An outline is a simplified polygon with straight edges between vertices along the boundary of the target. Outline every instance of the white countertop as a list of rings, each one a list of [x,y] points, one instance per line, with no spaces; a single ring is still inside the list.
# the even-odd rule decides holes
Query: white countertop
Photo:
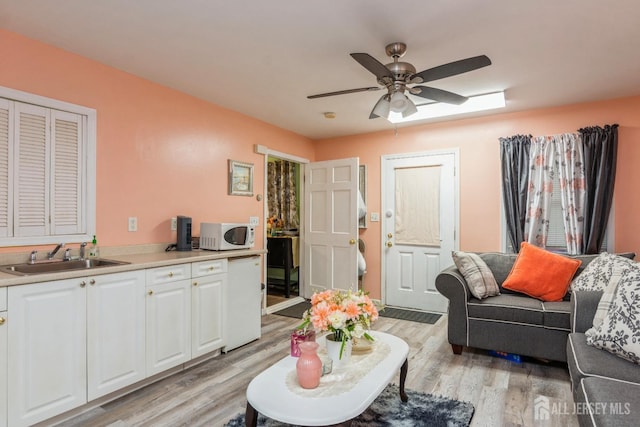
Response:
[[[266,249],[249,249],[247,250],[215,251],[204,250],[159,252],[143,253],[125,253],[102,256],[99,258],[128,262],[129,264],[89,269],[85,269],[25,276],[14,275],[9,273],[0,272],[0,287],[26,284],[80,277],[94,276],[99,275],[158,267],[217,259],[241,257],[266,254]]]

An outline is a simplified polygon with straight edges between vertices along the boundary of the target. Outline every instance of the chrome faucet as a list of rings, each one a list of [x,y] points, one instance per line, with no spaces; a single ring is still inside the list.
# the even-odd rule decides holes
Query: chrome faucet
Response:
[[[79,256],[80,260],[84,260],[85,258],[85,251],[87,243],[88,242],[82,242],[80,246],[80,251]]]
[[[57,252],[63,247],[64,247],[64,243],[60,243],[62,244],[58,244],[51,252],[48,252],[47,257],[48,260],[52,260]]]
[[[71,259],[71,248],[67,248],[65,251],[63,258],[63,261],[70,261]]]
[[[29,260],[29,264],[35,264],[36,262],[37,251],[35,250],[33,250],[30,255]]]

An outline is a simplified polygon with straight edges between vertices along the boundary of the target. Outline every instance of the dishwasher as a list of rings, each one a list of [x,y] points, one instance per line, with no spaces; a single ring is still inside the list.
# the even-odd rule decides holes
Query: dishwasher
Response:
[[[261,334],[261,309],[262,295],[260,279],[261,275],[261,256],[248,256],[247,257],[229,258],[228,265],[228,276],[227,297],[226,316],[224,324],[226,346],[222,349],[225,353],[260,338]]]

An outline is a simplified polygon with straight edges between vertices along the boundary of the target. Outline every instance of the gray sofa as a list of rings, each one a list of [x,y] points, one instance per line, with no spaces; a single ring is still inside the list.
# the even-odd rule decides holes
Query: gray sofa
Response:
[[[637,426],[640,422],[640,366],[625,360],[606,351],[587,345],[584,332],[592,326],[593,320],[602,292],[579,291],[572,294],[571,309],[571,331],[566,344],[567,360],[572,383],[573,394],[580,426]]]
[[[567,358],[566,351],[567,337],[571,330],[570,318],[571,306],[568,296],[561,302],[543,302],[534,298],[502,288],[502,284],[509,274],[518,254],[492,253],[478,253],[491,270],[500,288],[501,294],[480,300],[473,297],[463,276],[454,265],[443,270],[436,278],[435,284],[438,291],[449,299],[448,328],[448,339],[454,353],[460,354],[464,346],[510,353],[543,359],[566,362]],[[571,257],[582,261],[576,276],[598,255],[584,255]],[[635,254],[620,254],[633,259]]]

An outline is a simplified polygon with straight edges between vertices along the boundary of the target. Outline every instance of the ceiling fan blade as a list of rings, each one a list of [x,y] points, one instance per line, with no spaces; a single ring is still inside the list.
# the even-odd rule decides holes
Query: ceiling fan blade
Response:
[[[468,98],[451,92],[435,88],[424,86],[415,86],[411,88],[410,94],[432,100],[452,104],[459,105],[467,101]],[[419,88],[420,92],[414,90]]]
[[[363,87],[365,88],[361,88],[345,90],[338,91],[307,96],[308,99],[314,99],[324,97],[347,94],[352,93],[370,91],[376,91],[382,89],[379,87]]]
[[[376,76],[379,81],[384,77],[389,77],[387,78],[393,79],[393,75],[389,69],[383,64],[370,55],[366,53],[350,53],[351,57]]]
[[[479,55],[481,56],[472,57],[438,66],[433,68],[422,71],[412,76],[412,82],[419,83],[428,82],[460,74],[491,65],[491,61],[486,55]],[[417,78],[422,80],[414,80]]]

